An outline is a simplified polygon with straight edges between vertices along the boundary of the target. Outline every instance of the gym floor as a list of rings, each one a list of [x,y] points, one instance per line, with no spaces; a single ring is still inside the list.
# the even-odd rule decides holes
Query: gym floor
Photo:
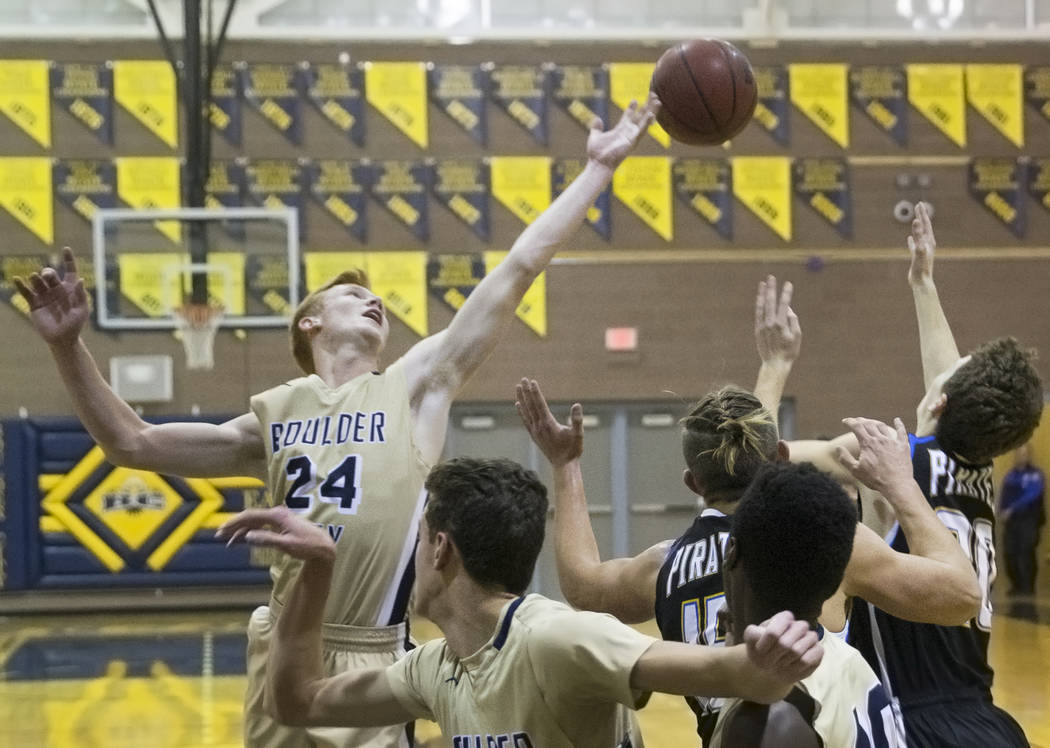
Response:
[[[165,613],[103,613],[68,615],[23,615],[0,617],[0,748],[54,747],[123,748],[241,745],[241,703],[244,684],[244,632],[248,610]],[[1050,581],[1044,573],[1039,598],[998,601],[991,645],[991,660],[996,672],[994,699],[1022,724],[1034,748],[1050,748],[1050,623]],[[680,698],[657,694],[640,714],[646,744],[656,747],[697,745],[691,714]],[[418,736],[439,745],[437,726],[427,723],[418,725]],[[438,634],[430,622],[418,621],[413,630],[422,641]],[[642,626],[647,633],[655,633],[655,625]]]

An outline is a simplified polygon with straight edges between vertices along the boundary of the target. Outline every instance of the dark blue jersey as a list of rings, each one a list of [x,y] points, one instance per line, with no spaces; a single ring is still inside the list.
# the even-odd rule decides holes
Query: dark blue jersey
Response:
[[[724,633],[718,630],[717,616],[725,601],[722,568],[723,557],[730,530],[730,518],[721,512],[710,508],[703,511],[684,534],[676,540],[670,549],[658,574],[656,594],[655,617],[663,639],[695,644],[720,645],[724,643]],[[699,734],[706,745],[713,732],[721,700],[703,697],[686,697],[686,701],[697,716]]]

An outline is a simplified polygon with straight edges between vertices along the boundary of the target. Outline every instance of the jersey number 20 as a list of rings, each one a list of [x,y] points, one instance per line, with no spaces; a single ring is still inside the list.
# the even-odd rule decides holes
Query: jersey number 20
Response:
[[[315,489],[318,478],[314,464],[308,456],[303,455],[289,459],[285,466],[285,472],[291,484],[284,500],[285,505],[294,511],[303,512],[310,510],[314,506],[315,497],[324,502],[335,504],[341,514],[356,514],[360,499],[360,455],[350,454],[325,477],[319,488]]]

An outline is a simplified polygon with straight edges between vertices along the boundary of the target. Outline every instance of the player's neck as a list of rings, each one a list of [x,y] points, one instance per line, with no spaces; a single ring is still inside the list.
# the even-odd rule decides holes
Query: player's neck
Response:
[[[509,593],[493,591],[472,583],[450,588],[439,616],[442,620],[433,619],[442,630],[450,650],[459,658],[468,657],[484,647],[493,637],[503,609],[515,596]]]
[[[346,347],[333,353],[327,352],[315,352],[316,374],[330,387],[337,387],[361,375],[378,370],[378,355],[366,353],[354,348]]]

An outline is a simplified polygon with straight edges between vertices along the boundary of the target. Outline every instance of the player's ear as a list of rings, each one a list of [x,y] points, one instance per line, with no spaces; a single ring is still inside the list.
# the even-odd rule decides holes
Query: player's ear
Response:
[[[683,480],[688,489],[699,496],[703,496],[703,491],[695,477],[687,467],[683,472]]]
[[[723,563],[723,569],[728,570],[734,567],[737,562],[739,553],[737,543],[734,536],[730,535],[724,552]]]
[[[776,462],[790,462],[790,448],[786,441],[780,439],[777,444],[777,453],[775,459]]]
[[[433,544],[434,548],[432,562],[435,569],[440,570],[445,568],[454,555],[454,545],[449,534],[445,532],[440,531],[436,533]]]
[[[308,333],[320,327],[320,318],[312,315],[306,315],[299,320],[297,324],[299,330]]]

